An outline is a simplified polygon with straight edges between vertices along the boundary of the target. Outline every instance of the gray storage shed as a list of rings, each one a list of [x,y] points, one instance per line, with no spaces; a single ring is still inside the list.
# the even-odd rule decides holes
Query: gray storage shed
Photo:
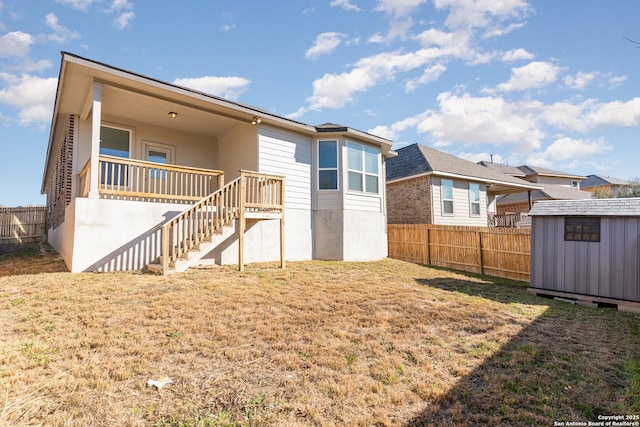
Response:
[[[529,214],[532,218],[532,236],[530,292],[541,295],[559,296],[589,302],[615,304],[622,310],[640,312],[640,198],[622,198],[616,199],[561,200],[540,201],[534,205]]]

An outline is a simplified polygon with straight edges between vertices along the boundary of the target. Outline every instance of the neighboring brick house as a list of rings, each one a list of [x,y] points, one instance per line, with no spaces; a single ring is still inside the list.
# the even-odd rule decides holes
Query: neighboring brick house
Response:
[[[540,189],[538,185],[488,169],[477,164],[419,144],[414,144],[397,150],[397,157],[386,159],[387,195],[387,217],[389,223],[416,223],[487,226],[491,217],[496,213],[495,199],[498,195]]]
[[[591,194],[580,189],[581,183],[586,177],[539,167],[526,165],[517,167],[482,161],[478,163],[487,168],[513,177],[517,177],[538,184],[541,188],[535,191],[512,193],[499,197],[496,202],[498,214],[528,213],[535,202],[542,200],[578,200],[591,198]]]

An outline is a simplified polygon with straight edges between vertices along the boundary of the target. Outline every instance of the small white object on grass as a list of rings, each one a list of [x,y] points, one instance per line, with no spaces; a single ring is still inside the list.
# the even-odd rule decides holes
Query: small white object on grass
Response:
[[[173,382],[170,378],[165,376],[157,380],[151,379],[147,380],[147,384],[149,387],[153,386],[159,389],[168,384]]]

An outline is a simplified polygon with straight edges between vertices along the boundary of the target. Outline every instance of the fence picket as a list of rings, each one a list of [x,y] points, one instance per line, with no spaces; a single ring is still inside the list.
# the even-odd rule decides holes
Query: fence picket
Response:
[[[388,249],[389,257],[424,264],[434,265],[497,277],[529,282],[530,276],[531,229],[453,226],[426,224],[388,224]]]

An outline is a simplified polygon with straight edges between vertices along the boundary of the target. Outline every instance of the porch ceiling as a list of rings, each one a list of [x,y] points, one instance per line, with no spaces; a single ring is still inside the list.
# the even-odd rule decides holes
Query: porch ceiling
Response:
[[[103,102],[102,111],[104,115],[108,115],[126,118],[132,120],[200,135],[215,136],[220,135],[239,123],[239,120],[233,119],[208,111],[167,99],[155,97],[141,93],[133,92],[116,87],[105,85],[103,93]],[[169,118],[169,112],[177,112],[177,117]]]

